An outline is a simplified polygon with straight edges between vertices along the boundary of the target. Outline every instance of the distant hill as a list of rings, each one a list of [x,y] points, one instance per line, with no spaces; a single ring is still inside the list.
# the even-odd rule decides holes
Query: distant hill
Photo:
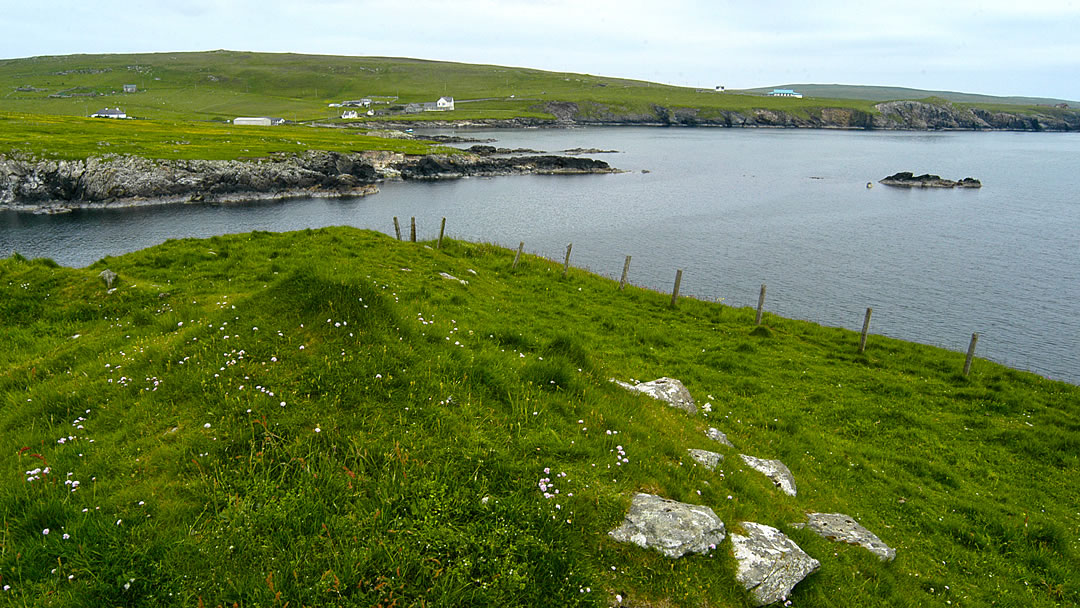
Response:
[[[1026,106],[1039,105],[1050,106],[1065,103],[1072,107],[1080,106],[1080,102],[1051,98],[1011,96],[1006,97],[948,91],[926,90],[900,87],[830,84],[785,84],[774,87],[764,87],[741,90],[742,92],[756,94],[767,94],[775,88],[792,89],[809,97],[840,99],[855,99],[876,102],[898,100],[924,99],[933,97],[945,99],[952,102],[984,104],[997,104]]]

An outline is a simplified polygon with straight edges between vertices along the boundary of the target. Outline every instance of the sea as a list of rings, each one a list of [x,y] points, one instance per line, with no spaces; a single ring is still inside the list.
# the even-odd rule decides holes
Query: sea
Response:
[[[682,269],[681,294],[735,306],[756,306],[762,284],[767,285],[765,309],[778,315],[859,330],[868,307],[874,308],[870,332],[965,352],[973,333],[979,333],[977,356],[1080,385],[1080,133],[892,132],[788,129],[580,128],[572,129],[458,130],[431,132],[493,142],[489,145],[557,153],[579,147],[603,151],[588,154],[624,171],[613,175],[522,176],[381,184],[379,194],[361,198],[291,200],[228,205],[180,204],[41,215],[0,212],[0,252],[50,258],[72,268],[174,239],[263,230],[276,232],[345,224],[394,234],[393,217],[399,218],[405,238],[412,217],[422,240],[436,238],[443,217],[450,238],[491,242],[562,261],[568,244],[572,244],[571,265],[618,279],[626,256],[632,256],[629,279],[632,284],[670,292],[677,272]],[[876,183],[899,170],[981,180],[981,189],[901,189]]]

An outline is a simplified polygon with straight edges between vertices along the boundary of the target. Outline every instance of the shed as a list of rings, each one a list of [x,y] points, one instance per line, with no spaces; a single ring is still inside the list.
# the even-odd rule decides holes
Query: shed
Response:
[[[285,122],[284,118],[266,117],[238,117],[232,120],[234,125],[267,126],[276,126],[284,124]]]
[[[137,92],[137,85],[133,84],[127,84],[123,85],[123,92],[126,93],[133,93]]]

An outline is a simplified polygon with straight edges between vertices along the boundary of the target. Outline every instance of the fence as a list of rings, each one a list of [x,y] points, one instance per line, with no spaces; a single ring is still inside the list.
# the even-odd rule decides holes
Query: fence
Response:
[[[863,354],[866,348],[872,314],[872,307],[867,307],[858,344],[858,353]],[[972,334],[963,368],[963,376],[969,376],[979,336],[977,332]],[[761,284],[754,325],[761,326],[766,298],[766,284]],[[683,269],[677,269],[671,295],[670,307],[677,307],[683,273]],[[619,292],[623,290],[627,284],[631,260],[631,255],[626,255],[618,288]],[[567,278],[569,269],[573,243],[568,243],[566,250],[562,277]],[[520,241],[511,266],[511,270],[516,270],[522,255],[525,241]],[[444,237],[446,225],[446,218],[442,217],[436,249],[441,249]],[[410,241],[416,243],[416,220],[415,216],[411,218]],[[394,216],[393,222],[397,240],[402,240],[398,217]]]

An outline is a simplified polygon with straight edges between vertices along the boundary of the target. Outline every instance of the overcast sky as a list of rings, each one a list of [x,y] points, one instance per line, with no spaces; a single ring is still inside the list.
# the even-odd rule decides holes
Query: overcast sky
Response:
[[[329,54],[394,56],[516,66],[632,78],[688,86],[742,88],[800,82],[887,85],[1001,95],[1026,95],[1080,100],[1080,0],[906,0],[898,2],[850,2],[839,0],[760,0],[753,2],[678,0],[296,0],[289,2],[274,0],[93,0],[44,2],[4,0],[0,4],[0,58],[87,53],[194,51],[219,49]]]

